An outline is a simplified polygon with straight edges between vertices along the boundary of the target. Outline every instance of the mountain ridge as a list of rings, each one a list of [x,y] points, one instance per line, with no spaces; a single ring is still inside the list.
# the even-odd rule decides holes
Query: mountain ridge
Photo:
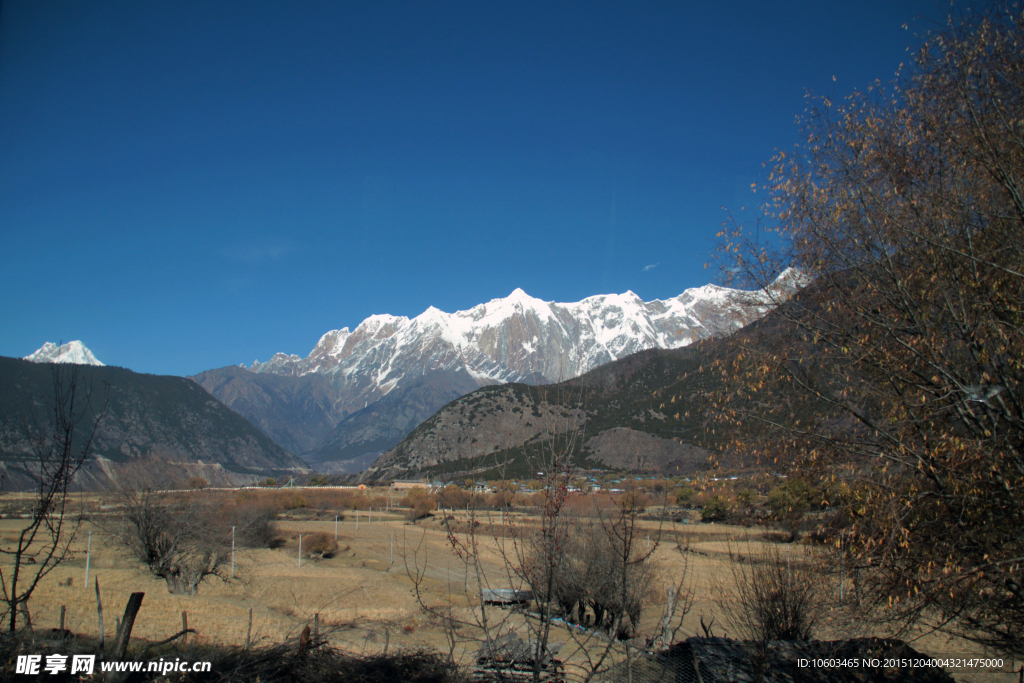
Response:
[[[414,318],[381,314],[368,317],[353,330],[346,327],[324,333],[306,357],[277,353],[268,361],[207,371],[191,378],[280,442],[300,448],[296,451],[326,471],[353,471],[343,462],[384,452],[402,440],[400,429],[376,429],[371,439],[366,424],[348,417],[374,406],[393,391],[407,389],[437,372],[447,379],[437,381],[437,391],[421,391],[409,406],[398,401],[377,405],[376,420],[413,428],[451,400],[453,390],[464,394],[481,386],[517,382],[538,385],[575,377],[607,363],[650,348],[683,348],[698,340],[726,336],[768,312],[774,297],[794,292],[804,282],[800,273],[788,269],[773,283],[774,293],[733,290],[712,285],[689,289],[673,299],[645,302],[633,292],[594,296],[569,304],[540,301],[517,288],[509,296],[449,314],[431,306]],[[318,418],[309,424],[298,419],[307,398],[289,388],[318,376],[325,378],[323,393],[317,399]]]

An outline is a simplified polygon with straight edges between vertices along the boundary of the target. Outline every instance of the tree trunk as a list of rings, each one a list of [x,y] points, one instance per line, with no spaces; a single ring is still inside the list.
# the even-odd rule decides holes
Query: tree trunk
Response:
[[[144,596],[144,592],[137,592],[132,593],[126,606],[123,618],[116,634],[112,657],[113,660],[123,660],[127,649],[136,616],[140,608]]]

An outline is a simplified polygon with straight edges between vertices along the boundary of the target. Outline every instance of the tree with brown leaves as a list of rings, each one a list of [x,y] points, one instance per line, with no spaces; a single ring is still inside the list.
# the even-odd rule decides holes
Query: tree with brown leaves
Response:
[[[804,473],[828,484],[842,478],[849,486],[826,503],[840,510],[831,531],[881,615],[904,626],[924,623],[1016,655],[1024,653],[1024,338],[1024,16],[1019,6],[1001,5],[988,11],[951,17],[943,29],[926,35],[913,63],[891,86],[876,85],[841,102],[815,98],[804,120],[805,142],[793,153],[780,153],[774,160],[763,218],[752,230],[731,223],[722,234],[727,272],[764,288],[783,267],[796,266],[812,283],[795,299],[779,305],[775,317],[733,341],[734,353],[716,366],[727,386],[719,414],[741,433],[755,423],[767,438],[733,445],[781,460],[796,460]]]

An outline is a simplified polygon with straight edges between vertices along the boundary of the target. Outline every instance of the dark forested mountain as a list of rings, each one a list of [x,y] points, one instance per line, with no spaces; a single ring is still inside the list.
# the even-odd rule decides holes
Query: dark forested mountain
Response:
[[[230,366],[203,372],[190,378],[228,407],[248,420],[261,431],[290,452],[304,453],[313,449],[324,441],[346,414],[336,408],[338,395],[329,378],[317,373],[294,376],[265,373],[253,373],[240,366]]]
[[[157,464],[162,477],[179,479],[200,474],[211,483],[246,483],[265,476],[285,476],[310,472],[307,466],[190,380],[178,377],[139,374],[123,368],[77,365],[78,389],[92,389],[92,406],[97,410],[106,402],[106,411],[97,434],[89,466],[80,474],[80,483],[90,489],[107,484],[129,465],[151,460]],[[68,373],[70,366],[0,357],[0,463],[8,489],[26,485],[23,462],[32,455],[30,436],[34,424],[42,434],[52,422],[53,400],[53,372]],[[76,435],[82,437],[86,430],[81,428]]]

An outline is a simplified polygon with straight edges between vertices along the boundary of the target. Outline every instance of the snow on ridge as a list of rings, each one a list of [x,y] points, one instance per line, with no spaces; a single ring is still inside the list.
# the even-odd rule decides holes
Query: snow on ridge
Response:
[[[268,364],[259,364],[255,371],[297,375],[313,372],[327,373],[361,391],[390,391],[402,377],[412,378],[433,370],[463,367],[480,383],[516,380],[529,376],[566,379],[605,363],[648,348],[679,348],[703,337],[727,334],[768,311],[771,297],[768,292],[748,292],[712,285],[688,289],[675,298],[645,302],[635,292],[595,295],[573,303],[547,302],[530,296],[520,287],[505,296],[451,314],[431,306],[414,318],[381,314],[368,317],[350,333],[348,327],[325,334],[306,358],[276,354]],[[801,280],[788,270],[775,281],[784,293]]]
[[[64,363],[84,365],[104,366],[86,346],[79,339],[62,344],[59,346],[51,342],[46,342],[33,353],[22,359],[37,363]]]

